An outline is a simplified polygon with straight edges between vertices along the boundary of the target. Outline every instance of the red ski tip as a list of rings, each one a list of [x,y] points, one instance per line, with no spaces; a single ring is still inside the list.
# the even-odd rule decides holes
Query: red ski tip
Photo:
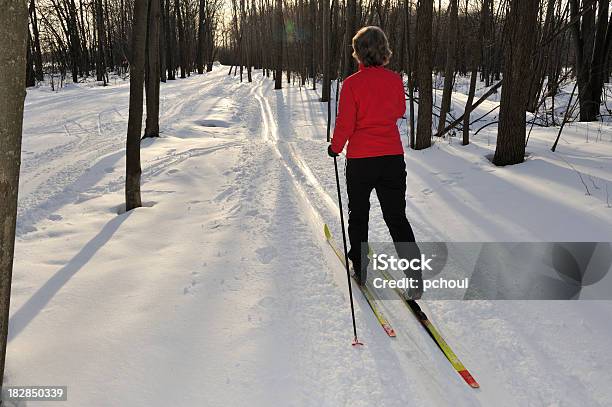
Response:
[[[389,337],[396,337],[396,334],[393,328],[386,324],[386,325],[383,326],[384,330],[385,330]]]
[[[470,371],[464,370],[460,370],[462,371],[457,371],[472,388],[479,388],[480,386],[469,372]]]

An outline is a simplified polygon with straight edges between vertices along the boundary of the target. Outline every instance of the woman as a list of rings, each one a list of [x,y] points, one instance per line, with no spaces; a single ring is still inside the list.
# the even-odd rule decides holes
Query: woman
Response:
[[[359,64],[359,71],[344,80],[340,96],[339,109],[332,140],[327,153],[333,157],[337,156],[348,142],[346,153],[347,160],[346,173],[349,212],[348,229],[350,245],[349,257],[352,262],[356,280],[361,285],[366,283],[368,261],[367,250],[361,250],[361,244],[368,241],[369,199],[372,189],[376,190],[386,224],[394,242],[415,242],[415,237],[405,214],[406,170],[403,147],[396,121],[403,116],[406,108],[403,83],[399,75],[385,68],[392,54],[385,34],[379,27],[369,26],[359,30],[352,40],[353,56]],[[410,255],[404,250],[398,250],[399,256]],[[415,298],[421,295],[411,293]]]

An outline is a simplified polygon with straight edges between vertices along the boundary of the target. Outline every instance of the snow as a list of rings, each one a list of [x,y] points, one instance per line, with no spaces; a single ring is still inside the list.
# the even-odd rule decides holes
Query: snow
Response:
[[[122,210],[129,83],[120,81],[107,87],[73,85],[52,93],[47,87],[27,90],[15,268],[13,279],[6,381],[10,385],[68,385],[68,406],[265,405],[314,406],[434,406],[447,405],[556,406],[609,405],[612,401],[610,301],[554,302],[435,301],[427,304],[426,311],[482,387],[477,391],[466,386],[400,301],[385,301],[385,312],[399,336],[392,341],[385,335],[363,299],[356,293],[356,317],[363,348],[350,347],[352,333],[344,271],[322,237],[322,225],[327,222],[338,240],[340,236],[333,165],[325,151],[326,106],[318,101],[319,93],[294,85],[279,91],[256,70],[251,85],[227,74],[227,67],[215,67],[214,72],[161,84],[161,138],[142,142],[143,207],[125,214]],[[612,127],[608,123],[588,125],[576,122],[566,128],[556,154],[549,151],[558,128],[534,128],[528,145],[529,159],[522,165],[498,168],[485,157],[494,151],[495,125],[483,129],[466,148],[455,138],[440,139],[428,151],[407,151],[409,218],[420,241],[612,241],[612,210],[607,191],[612,191]],[[389,239],[374,195],[370,224],[372,241]],[[497,104],[494,98],[479,107],[474,118],[486,113]],[[466,95],[454,93],[454,102],[459,112]]]

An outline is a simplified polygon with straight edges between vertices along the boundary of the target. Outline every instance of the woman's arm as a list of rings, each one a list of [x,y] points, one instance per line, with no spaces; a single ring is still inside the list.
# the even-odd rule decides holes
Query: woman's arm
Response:
[[[344,84],[340,93],[340,97],[338,113],[336,120],[331,146],[332,151],[339,154],[344,148],[347,141],[351,137],[355,130],[357,109],[356,102],[353,92],[350,86],[350,82],[347,80]]]
[[[402,77],[400,76],[399,75],[398,96],[398,118],[402,118],[404,115],[406,111],[406,102],[404,86]]]

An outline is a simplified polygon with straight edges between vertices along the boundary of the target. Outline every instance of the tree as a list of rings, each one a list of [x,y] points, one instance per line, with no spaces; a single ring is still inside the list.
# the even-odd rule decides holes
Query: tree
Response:
[[[470,117],[476,88],[478,73],[478,68],[480,61],[480,40],[484,31],[483,19],[481,19],[477,38],[472,38],[468,39],[470,46],[468,51],[470,56],[471,71],[470,76],[470,84],[463,117],[463,130],[462,145],[468,145],[469,143]],[[487,3],[485,0],[481,10],[481,14],[485,14],[488,7]],[[468,12],[468,4],[469,0],[466,0],[466,16]],[[444,128],[438,130],[439,134]]]
[[[417,75],[419,94],[419,101],[417,131],[415,145],[415,149],[420,150],[431,146],[432,108],[433,97],[432,92],[432,32],[433,10],[433,0],[420,0],[418,5],[417,14],[417,33],[416,37],[417,45]]]
[[[126,184],[125,189],[126,211],[142,206],[140,190],[141,167],[140,162],[140,140],[142,128],[143,98],[143,89],[147,24],[148,0],[134,0],[134,5],[132,35],[132,59],[130,63],[130,95],[126,153]]]
[[[276,62],[275,85],[275,89],[282,89],[282,75],[283,59],[284,27],[282,7],[282,0],[276,0],[276,35],[277,37],[275,53],[276,53]]]
[[[103,81],[104,86],[107,86],[106,75],[105,44],[106,41],[105,36],[104,20],[103,13],[102,0],[95,0],[95,6],[96,24],[98,41],[97,48],[96,69],[97,81]]]
[[[440,113],[440,118],[438,128],[438,133],[444,129],[446,124],[446,116],[450,109],[456,62],[455,59],[457,31],[458,7],[458,0],[450,0],[450,4],[449,8],[450,12],[450,23],[447,32],[447,51],[444,78],[444,85]]]
[[[331,40],[330,35],[331,22],[330,15],[330,4],[329,0],[323,0],[322,5],[322,56],[323,78],[321,98],[321,102],[330,102],[331,84],[331,71],[330,44]]]
[[[536,30],[538,11],[538,3],[531,0],[511,0],[509,13],[507,17],[507,36],[504,48],[504,81],[500,103],[500,109],[497,144],[493,161],[494,165],[509,165],[523,162],[525,151],[526,117],[526,110],[529,90],[528,86],[530,75],[531,58]]]
[[[77,83],[79,74],[82,74],[82,52],[77,20],[77,14],[76,5],[74,0],[70,0],[67,4],[68,13],[68,19],[67,23],[68,27],[68,35],[70,39],[71,48],[72,70],[72,78],[74,83]]]
[[[25,93],[27,40],[28,36],[28,9],[24,0],[0,0],[0,64],[0,70],[6,78],[0,82],[0,153],[0,389],[3,382],[7,340],[14,246],[16,224],[23,116]]]
[[[160,5],[159,0],[149,0],[148,27],[146,50],[146,71],[145,75],[146,97],[146,121],[144,137],[159,137],[159,104],[160,82],[160,60],[159,56],[160,42],[159,32],[160,20]]]
[[[414,42],[410,40],[410,35],[412,0],[404,0],[405,36],[405,42],[407,61],[406,65],[407,81],[408,94],[409,110],[408,114],[409,134],[409,144],[410,148],[415,149],[414,106],[414,95],[415,75],[414,71],[415,55],[415,48],[412,43]]]
[[[38,26],[38,21],[36,9],[35,2],[34,0],[30,0],[29,12],[30,16],[30,20],[32,28],[33,40],[33,47],[34,49],[33,56],[35,68],[35,79],[38,81],[43,81],[44,78],[43,75],[42,56],[40,42],[40,38]]]
[[[187,73],[187,48],[185,35],[185,30],[183,22],[182,13],[179,0],[175,0],[175,9],[177,25],[179,41],[179,51],[180,73],[180,78],[185,78]]]
[[[198,74],[204,74],[204,66],[205,44],[205,24],[206,4],[206,0],[199,0],[198,24],[197,53],[197,66]]]
[[[28,87],[35,86],[36,82],[34,67],[34,62],[32,52],[32,39],[31,34],[28,30],[26,57],[26,86]]]
[[[309,37],[309,45],[310,51],[309,55],[310,75],[312,79],[312,89],[316,91],[316,47],[315,34],[317,9],[315,0],[310,0],[310,23],[311,29]]]
[[[344,58],[343,63],[344,67],[343,72],[343,80],[355,72],[355,61],[352,55],[352,38],[356,33],[356,0],[347,0],[346,18],[345,25],[345,35],[343,56]]]
[[[572,35],[574,43],[578,88],[578,99],[580,106],[580,121],[596,121],[599,114],[603,86],[607,75],[606,68],[606,63],[612,47],[612,16],[609,17],[609,0],[582,0],[583,7],[588,7],[587,11],[580,16],[579,11],[579,0],[569,0],[572,19]]]
[[[165,0],[164,25],[166,50],[165,55],[167,75],[167,80],[175,80],[175,75],[174,50],[176,44],[175,33],[174,14],[170,11],[172,10],[170,6],[172,0]]]
[[[167,61],[166,36],[166,32],[167,18],[165,10],[166,10],[164,0],[160,0],[160,11],[159,40],[160,68],[160,80],[165,83],[167,80]]]

